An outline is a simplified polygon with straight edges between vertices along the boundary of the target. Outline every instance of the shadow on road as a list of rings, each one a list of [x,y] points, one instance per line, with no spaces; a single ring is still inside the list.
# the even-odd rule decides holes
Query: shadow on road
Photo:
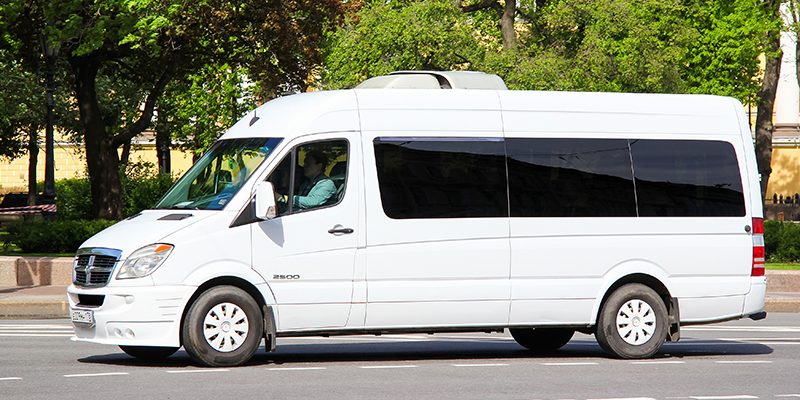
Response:
[[[537,359],[548,362],[573,362],[577,359],[588,362],[611,359],[593,339],[574,339],[557,352],[543,355],[522,348],[511,339],[499,338],[494,339],[462,340],[446,339],[438,341],[435,337],[431,339],[390,341],[376,340],[368,342],[351,341],[342,343],[342,338],[327,344],[322,338],[314,343],[279,343],[277,352],[267,354],[262,346],[245,366],[319,364],[349,362],[384,362],[438,360],[471,360],[498,361],[512,359]],[[722,340],[689,340],[665,343],[661,351],[651,361],[659,361],[696,357],[756,355],[772,354],[773,349],[765,344],[744,341]],[[183,350],[164,360],[141,360],[120,352],[87,357],[77,360],[82,363],[138,367],[182,368],[196,365]]]

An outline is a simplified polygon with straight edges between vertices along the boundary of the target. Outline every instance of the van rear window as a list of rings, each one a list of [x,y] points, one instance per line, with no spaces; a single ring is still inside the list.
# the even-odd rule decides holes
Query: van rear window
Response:
[[[718,141],[660,140],[630,140],[630,144],[635,176],[639,216],[657,217],[666,216],[745,216],[745,207],[742,183],[735,151],[731,143]]]

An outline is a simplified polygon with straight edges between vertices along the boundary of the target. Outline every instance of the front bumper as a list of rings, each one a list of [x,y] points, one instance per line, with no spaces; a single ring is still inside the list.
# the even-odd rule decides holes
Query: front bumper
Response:
[[[112,345],[180,347],[180,327],[183,310],[197,287],[187,286],[108,287],[98,288],[84,288],[71,285],[67,290],[70,309],[93,310],[94,324],[72,322],[75,333],[73,340]]]

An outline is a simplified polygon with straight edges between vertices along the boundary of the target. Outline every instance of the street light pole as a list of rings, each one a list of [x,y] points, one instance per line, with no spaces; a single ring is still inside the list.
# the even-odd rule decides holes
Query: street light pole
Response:
[[[58,56],[60,46],[52,46],[44,35],[40,35],[40,40],[47,68],[46,79],[46,91],[47,119],[45,141],[45,151],[46,155],[45,164],[45,175],[44,190],[42,194],[44,204],[55,204],[56,193],[55,189],[54,176],[55,163],[54,158],[54,134],[53,130],[54,120],[53,114],[54,110],[55,72],[55,63]],[[43,216],[50,221],[55,221],[55,212],[43,212]]]

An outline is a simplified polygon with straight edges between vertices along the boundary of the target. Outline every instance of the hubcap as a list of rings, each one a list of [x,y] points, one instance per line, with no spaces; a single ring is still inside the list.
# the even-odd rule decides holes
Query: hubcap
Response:
[[[622,305],[617,314],[616,321],[618,334],[626,343],[637,346],[648,342],[652,337],[656,328],[656,316],[649,304],[644,301],[636,299],[632,299]]]
[[[238,305],[231,303],[220,303],[209,310],[204,320],[204,326],[203,330],[207,343],[213,348],[221,352],[230,352],[239,348],[244,342],[247,336],[249,329],[249,323],[245,312]]]

